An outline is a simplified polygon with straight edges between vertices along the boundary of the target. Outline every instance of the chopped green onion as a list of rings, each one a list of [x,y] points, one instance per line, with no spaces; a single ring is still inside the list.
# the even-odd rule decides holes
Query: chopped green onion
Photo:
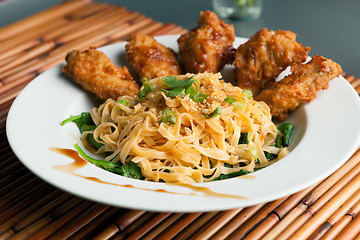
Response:
[[[278,136],[277,140],[276,141],[276,147],[281,148],[286,147],[290,145],[290,139],[294,130],[294,125],[289,122],[286,122],[282,124],[278,126],[277,125],[277,129],[284,135],[282,137]]]
[[[209,114],[205,114],[205,118],[208,118],[206,119],[210,118],[220,115],[222,110],[221,106],[217,107],[214,111]]]
[[[225,98],[224,101],[234,106],[235,108],[235,109],[239,110],[243,110],[245,108],[245,104],[236,100],[235,98],[228,96],[230,97]]]
[[[251,156],[254,160],[258,159],[258,157],[256,149],[252,147],[249,147],[246,151],[247,153],[251,155]]]
[[[176,122],[176,118],[174,112],[170,110],[166,109],[165,108],[162,112],[162,122],[170,124],[175,124]]]
[[[252,94],[251,90],[245,89],[244,88],[243,93],[245,93],[246,94],[248,99],[251,99],[252,98]]]
[[[153,90],[153,87],[151,83],[149,83],[148,79],[144,77],[142,80],[144,88],[137,93],[139,100],[141,100],[149,93]]]
[[[226,102],[230,104],[235,103],[233,102],[237,102],[238,101],[234,98],[230,96],[228,97],[227,97],[223,100]]]
[[[125,106],[128,106],[128,101],[124,99],[122,99],[117,102]]]

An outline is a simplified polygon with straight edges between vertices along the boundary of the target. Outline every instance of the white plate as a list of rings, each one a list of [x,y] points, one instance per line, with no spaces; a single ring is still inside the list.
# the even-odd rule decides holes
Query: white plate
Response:
[[[60,126],[60,122],[71,115],[77,115],[84,111],[88,111],[95,105],[87,93],[64,77],[61,72],[62,64],[48,70],[29,83],[15,100],[9,112],[7,120],[7,134],[9,142],[16,155],[25,166],[42,179],[59,188],[81,197],[114,206],[155,211],[192,212],[225,210],[253,205],[277,199],[292,194],[309,186],[325,178],[337,169],[347,160],[360,144],[360,102],[358,94],[342,76],[331,81],[329,89],[318,93],[318,97],[309,104],[305,104],[293,113],[288,120],[295,124],[295,134],[292,141],[290,154],[273,165],[252,174],[253,177],[238,178],[194,185],[206,187],[217,193],[232,194],[246,197],[246,199],[229,198],[216,196],[212,197],[185,186],[177,186],[161,183],[148,182],[126,178],[103,170],[91,164],[77,170],[78,175],[95,177],[103,181],[123,185],[131,185],[136,188],[130,188],[91,181],[78,176],[57,170],[53,166],[71,163],[72,159],[52,151],[48,148],[55,147],[71,149],[76,142],[74,136],[78,137],[80,133],[74,123]],[[114,62],[120,65],[126,64],[124,49],[125,43],[118,43],[101,48]],[[159,41],[177,51],[177,35],[158,37]],[[242,38],[236,38],[235,47],[247,40]],[[175,192],[183,194],[164,193],[150,190],[163,189],[169,192]]]

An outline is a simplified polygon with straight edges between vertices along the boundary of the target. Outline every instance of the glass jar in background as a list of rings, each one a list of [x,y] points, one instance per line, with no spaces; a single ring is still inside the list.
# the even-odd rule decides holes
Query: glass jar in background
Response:
[[[219,17],[224,18],[231,18],[248,20],[257,19],[261,15],[262,9],[262,0],[212,0],[213,8],[215,12]]]

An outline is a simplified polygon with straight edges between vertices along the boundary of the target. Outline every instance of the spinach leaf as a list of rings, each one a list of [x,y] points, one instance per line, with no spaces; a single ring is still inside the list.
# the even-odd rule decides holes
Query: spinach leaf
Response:
[[[141,170],[139,166],[135,163],[134,162],[130,162],[127,164],[122,164],[119,162],[114,162],[103,160],[95,159],[89,156],[82,150],[78,144],[75,144],[75,148],[80,155],[82,157],[89,162],[93,164],[110,172],[112,172],[119,175],[131,178],[143,180],[144,178],[141,174]]]
[[[227,179],[239,176],[244,175],[251,173],[251,172],[247,170],[241,169],[240,171],[227,174],[222,174],[218,177],[214,179],[214,181]]]
[[[290,145],[290,139],[293,133],[294,129],[294,125],[289,122],[286,122],[282,124],[277,126],[278,130],[284,135],[282,136],[277,138],[276,143],[276,147],[281,148],[286,147]]]

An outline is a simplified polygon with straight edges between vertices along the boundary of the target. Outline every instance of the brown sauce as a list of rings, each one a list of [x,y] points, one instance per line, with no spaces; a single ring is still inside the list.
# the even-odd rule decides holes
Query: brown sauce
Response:
[[[135,187],[129,184],[118,184],[104,181],[98,178],[94,177],[87,177],[76,173],[76,170],[81,168],[85,166],[88,162],[79,155],[77,151],[70,149],[65,149],[53,147],[50,150],[66,156],[74,160],[74,162],[68,164],[62,165],[58,165],[54,166],[54,169],[67,173],[72,174],[78,177],[92,181],[104,184],[112,185],[121,187],[132,188],[143,190],[158,192],[168,193],[172,194],[189,195],[196,196],[217,197],[226,198],[247,199],[246,197],[237,195],[225,194],[215,192],[208,188],[185,183],[167,183],[168,185],[179,186],[185,187],[194,191],[193,193],[186,193],[171,192],[164,189],[152,189]]]

